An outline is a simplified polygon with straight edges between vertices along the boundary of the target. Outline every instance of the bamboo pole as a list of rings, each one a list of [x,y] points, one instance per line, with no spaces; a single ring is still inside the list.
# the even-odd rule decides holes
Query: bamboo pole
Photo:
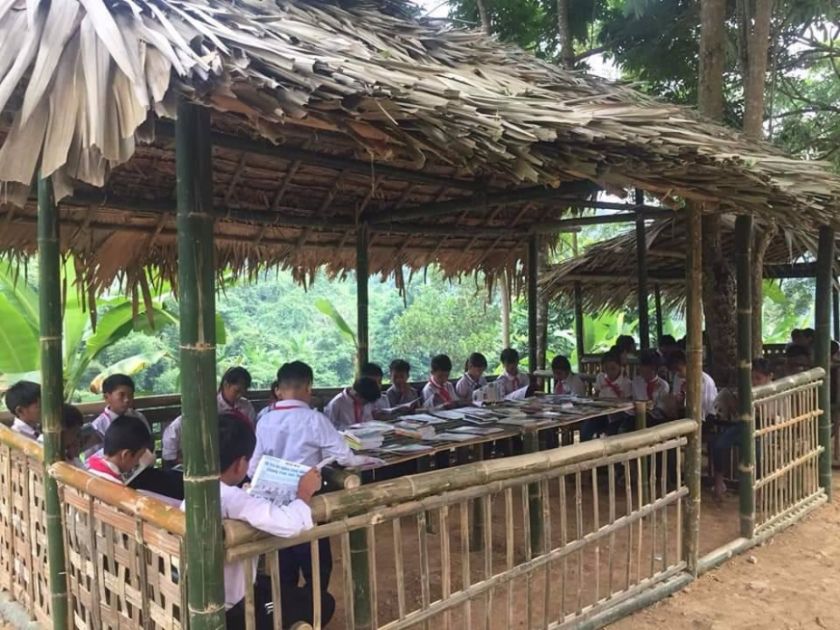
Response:
[[[542,516],[543,508],[543,502],[540,492],[539,484],[533,482],[527,488],[530,530],[530,542],[532,553],[541,553],[543,550],[543,537],[544,537]],[[538,433],[535,431],[529,431],[523,435],[523,449],[525,453],[536,453],[539,449]]]
[[[655,310],[656,322],[657,346],[661,346],[661,341],[664,334],[664,326],[661,293],[661,288],[659,284],[656,284],[654,289],[655,295]]]
[[[215,276],[212,207],[212,175],[209,110],[183,102],[179,104],[176,128],[177,216],[178,238],[178,288],[180,308],[180,347],[185,500],[187,588],[189,626],[193,630],[216,629],[225,625],[223,565],[224,555],[219,486],[218,416],[216,398],[215,311]]]
[[[575,327],[576,337],[576,346],[578,358],[578,371],[583,373],[583,359],[585,352],[584,322],[583,311],[583,307],[582,290],[580,282],[576,282],[574,286]]]
[[[42,387],[41,404],[41,419],[44,442],[44,467],[64,459],[61,441],[61,420],[63,397],[62,334],[62,313],[58,214],[53,194],[52,181],[48,178],[39,178],[37,183],[38,209],[37,235],[39,270],[39,311],[41,378]],[[44,479],[51,613],[54,629],[59,630],[69,627],[68,606],[64,543],[62,523],[62,511],[56,480],[46,473]]]
[[[696,576],[699,553],[699,536],[701,497],[701,429],[702,423],[701,412],[702,346],[702,308],[700,299],[702,292],[702,212],[699,204],[691,203],[688,212],[688,252],[686,272],[687,294],[686,320],[687,330],[687,357],[686,408],[688,415],[696,424],[695,431],[690,435],[686,453],[686,482],[689,492],[685,513],[684,559],[691,574]]]
[[[635,426],[635,430],[639,431],[647,428],[647,401],[634,401]],[[649,463],[647,458],[641,459],[642,479],[648,479],[649,473]],[[649,499],[648,488],[644,483],[637,489],[646,503]]]
[[[836,285],[837,279],[833,278],[835,285],[832,291],[832,306],[833,316],[832,320],[833,324],[833,338],[836,340],[840,340],[840,291]]]
[[[832,271],[834,260],[834,229],[824,225],[820,230],[817,260],[817,270],[815,304],[815,365],[825,370],[824,378],[819,390],[819,406],[822,411],[819,421],[819,443],[823,448],[819,462],[820,486],[824,488],[828,499],[832,499],[831,406],[830,394],[831,390],[830,373],[831,299],[833,279]]]
[[[369,233],[366,224],[360,224],[357,231],[356,250],[356,275],[357,289],[356,293],[357,305],[357,354],[358,368],[368,361],[369,353],[369,317],[368,313],[369,301],[368,287],[369,277]]]
[[[642,350],[648,349],[650,345],[649,310],[648,305],[648,278],[646,233],[644,216],[640,214],[636,217],[635,227],[637,260],[638,304],[640,346]],[[644,201],[644,194],[642,190],[635,189],[635,200],[637,205],[642,205]]]
[[[529,371],[532,372],[538,368],[538,345],[537,340],[538,324],[537,320],[538,310],[538,300],[537,285],[539,266],[539,246],[538,237],[530,236],[528,242],[528,271],[527,280],[528,302],[528,338],[529,360]]]
[[[753,218],[749,215],[737,216],[735,228],[737,287],[737,348],[738,364],[737,377],[738,399],[738,414],[741,430],[739,445],[739,492],[740,532],[742,537],[749,538],[753,537],[755,526],[755,435],[754,410],[752,396],[752,271]]]

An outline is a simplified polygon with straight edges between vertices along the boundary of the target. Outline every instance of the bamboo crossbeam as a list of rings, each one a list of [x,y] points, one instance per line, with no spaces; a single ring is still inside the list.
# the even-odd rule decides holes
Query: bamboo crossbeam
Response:
[[[809,386],[822,381],[825,377],[826,371],[821,367],[817,367],[806,371],[777,379],[765,385],[759,386],[752,388],[753,401],[756,405],[787,394],[797,388]]]
[[[34,459],[43,463],[44,459],[43,446],[36,441],[12,430],[6,426],[0,424],[0,442],[14,450],[22,452],[27,457]]]
[[[794,459],[785,465],[776,469],[771,473],[764,477],[756,481],[755,485],[756,491],[768,485],[775,480],[783,477],[791,471],[816,458],[820,457],[823,452],[822,446],[801,456]]]
[[[642,207],[646,209],[614,214],[580,217],[543,222],[535,226],[533,230],[538,233],[552,233],[570,228],[623,223],[635,223],[639,221],[662,218],[673,215],[675,211],[654,207]],[[595,202],[593,206],[599,208],[605,205]],[[620,209],[632,209],[631,205]]]

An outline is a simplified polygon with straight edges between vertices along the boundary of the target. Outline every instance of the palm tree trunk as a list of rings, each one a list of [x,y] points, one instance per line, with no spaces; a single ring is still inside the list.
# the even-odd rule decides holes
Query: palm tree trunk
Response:
[[[482,29],[486,34],[491,35],[491,25],[488,12],[485,4],[484,0],[476,0],[476,3],[479,14]]]
[[[736,337],[736,282],[734,266],[724,255],[721,236],[721,224],[719,215],[705,215],[703,219],[703,297],[707,339],[711,357],[711,373],[718,385],[728,386],[734,382],[734,369],[737,360]]]
[[[566,69],[572,69],[574,66],[575,55],[574,54],[574,43],[569,23],[569,0],[557,0],[557,22],[558,42],[560,50],[560,61],[562,66]]]

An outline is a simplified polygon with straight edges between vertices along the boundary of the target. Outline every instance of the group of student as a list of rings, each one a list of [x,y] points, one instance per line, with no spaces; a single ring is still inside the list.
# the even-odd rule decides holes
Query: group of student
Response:
[[[400,358],[389,365],[390,386],[383,391],[383,369],[373,362],[362,365],[358,379],[331,399],[322,413],[312,407],[314,371],[299,360],[281,365],[271,389],[273,401],[258,414],[246,396],[252,379],[245,367],[232,367],[223,374],[217,394],[222,517],[243,520],[261,531],[290,538],[314,526],[309,503],[323,485],[317,466],[327,460],[346,466],[362,467],[380,464],[379,460],[353,453],[339,431],[355,424],[377,419],[397,408],[456,406],[471,403],[480,391],[492,387],[499,399],[520,392],[531,393],[536,385],[528,374],[519,370],[519,353],[508,347],[499,356],[504,371],[490,385],[485,375],[489,365],[485,356],[476,352],[466,359],[463,375],[453,384],[451,358],[442,354],[431,359],[428,380],[418,392],[410,383],[411,365]],[[134,384],[130,376],[115,374],[103,381],[104,410],[91,422],[85,425],[81,412],[73,405],[63,405],[61,444],[67,461],[107,480],[183,504],[183,479],[180,473],[182,420],[180,416],[166,427],[162,440],[163,469],[154,468],[154,445],[150,423],[134,406]],[[635,377],[629,378],[628,362],[637,353],[633,337],[623,337],[601,358],[601,369],[594,380],[592,395],[599,399],[647,401],[650,409],[650,425],[677,417],[685,405],[686,362],[685,347],[669,336],[662,337],[659,348],[639,352]],[[311,547],[305,544],[280,551],[283,626],[312,619],[313,586]],[[250,494],[242,488],[265,454],[312,467],[301,479],[296,500],[282,508]],[[4,400],[13,417],[12,430],[30,439],[40,440],[40,385],[22,380],[8,389]],[[242,564],[225,565],[225,594],[228,628],[244,628],[246,578]],[[574,373],[567,357],[555,356],[551,364],[554,380],[553,394],[583,397],[588,393],[583,379]],[[328,538],[319,541],[320,597],[323,624],[330,620],[336,604],[328,591],[333,559]],[[582,441],[633,429],[632,416],[612,415],[583,423],[579,434]],[[257,628],[272,628],[271,588],[264,577],[254,574]],[[798,331],[785,355],[789,373],[809,368],[811,362],[807,331]],[[715,415],[718,403],[717,388],[712,378],[703,372],[701,391],[703,417]],[[721,433],[712,447],[718,471],[723,470],[723,457],[739,437],[737,425]],[[753,361],[753,381],[756,386],[772,380],[773,373],[766,359]],[[716,478],[716,491],[724,482]]]

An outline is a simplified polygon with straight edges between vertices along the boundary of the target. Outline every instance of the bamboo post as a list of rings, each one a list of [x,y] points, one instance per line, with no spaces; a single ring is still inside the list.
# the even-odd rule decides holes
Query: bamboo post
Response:
[[[527,280],[528,300],[528,338],[529,360],[529,371],[532,372],[538,368],[538,344],[537,340],[538,324],[537,320],[538,310],[537,287],[539,259],[538,242],[538,237],[535,235],[530,235],[528,243],[528,276]]]
[[[62,318],[59,231],[59,217],[53,194],[52,183],[48,177],[37,182],[38,212],[37,234],[39,270],[39,317],[42,395],[41,400],[41,419],[44,442],[44,459],[45,471],[52,463],[64,460],[61,442],[61,420],[63,396],[62,335]],[[60,630],[71,626],[68,614],[65,557],[61,507],[56,480],[50,474],[44,474],[49,577],[52,625],[55,630]]]
[[[654,289],[655,293],[655,308],[656,322],[657,342],[657,346],[661,346],[661,341],[664,334],[664,326],[661,296],[661,288],[659,284],[656,284]]]
[[[830,406],[831,378],[830,345],[831,325],[831,296],[833,280],[832,271],[834,260],[834,242],[835,234],[833,228],[822,226],[819,232],[815,304],[815,364],[826,372],[819,390],[819,403],[821,411],[819,422],[819,442],[823,449],[819,459],[820,484],[830,501],[832,496],[831,410]]]
[[[739,445],[739,482],[740,528],[741,536],[749,539],[754,535],[755,523],[755,430],[752,394],[752,268],[753,219],[750,215],[737,216],[735,228],[737,287],[737,349],[738,363],[737,378],[738,400],[738,414],[741,430]]]
[[[638,299],[640,348],[644,350],[650,348],[650,338],[648,300],[648,282],[647,249],[644,214],[638,213],[635,224],[636,235]],[[644,194],[642,190],[636,188],[635,193],[636,206],[641,206],[644,202]]]
[[[368,314],[369,300],[368,290],[369,274],[369,231],[366,224],[360,224],[357,229],[356,256],[356,272],[357,290],[356,294],[357,304],[357,353],[358,369],[369,360],[369,318]]]
[[[530,532],[530,539],[531,549],[533,553],[541,553],[543,549],[543,523],[542,519],[543,503],[538,483],[532,483],[527,486],[528,501]],[[537,431],[532,430],[523,434],[523,451],[526,453],[535,453],[539,451],[539,439]],[[484,525],[489,528],[489,523]]]
[[[369,542],[367,528],[358,528],[349,532],[350,564],[352,580],[353,614],[353,624],[356,629],[371,628],[370,581]]]
[[[833,338],[836,340],[840,340],[840,289],[835,285],[832,291],[833,329]],[[835,282],[836,285],[836,278],[832,278]]]
[[[584,322],[583,311],[583,307],[582,290],[580,282],[576,282],[574,286],[575,327],[576,337],[576,344],[578,359],[578,371],[583,373],[583,359],[585,352]]]
[[[209,110],[183,101],[178,107],[176,139],[178,261],[178,289],[180,308],[180,348],[186,530],[186,566],[189,627],[193,630],[224,628],[225,618],[223,567],[224,551],[219,488],[218,417],[216,397],[215,312],[215,278],[212,205],[212,175]]]
[[[647,401],[634,401],[635,425],[636,432],[647,428]],[[642,479],[649,479],[649,466],[648,457],[641,458],[642,474]],[[642,484],[639,489],[639,492],[643,498],[646,504],[649,499],[649,488],[647,484]]]
[[[696,429],[689,437],[686,453],[686,483],[689,493],[685,514],[684,555],[688,571],[696,576],[699,556],[699,536],[701,497],[701,429],[702,423],[701,412],[702,344],[702,310],[700,298],[702,293],[702,210],[698,203],[690,203],[688,211],[688,248],[686,265],[687,299],[686,315],[687,335],[687,362],[686,407],[689,418],[696,422]]]

